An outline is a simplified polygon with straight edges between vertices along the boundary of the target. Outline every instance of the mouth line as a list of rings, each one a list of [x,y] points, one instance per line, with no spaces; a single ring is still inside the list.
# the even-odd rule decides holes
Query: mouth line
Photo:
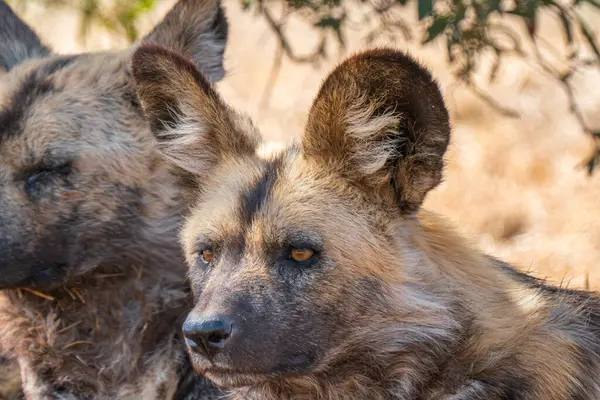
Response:
[[[254,371],[252,372],[212,366],[196,370],[196,372],[204,376],[218,384],[224,387],[231,388],[251,386],[258,384],[277,378],[278,374]]]
[[[300,371],[287,371],[283,372],[273,371],[261,371],[255,370],[253,371],[219,367],[212,365],[204,367],[198,367],[197,370],[203,374],[210,374],[232,376],[252,377],[264,379],[279,378],[277,377],[288,376],[301,375],[304,373]]]
[[[240,368],[225,362],[220,362],[214,359],[202,357],[198,358],[194,358],[193,363],[196,370],[202,374],[207,373],[220,374],[232,376],[235,375],[240,376],[273,377],[301,375],[314,370],[313,360],[309,363],[301,365],[295,365],[295,363],[289,363],[279,364],[269,369]]]
[[[268,373],[257,371],[252,371],[236,369],[233,368],[221,367],[213,365],[209,365],[204,367],[200,367],[198,368],[205,372],[215,373],[213,372],[219,373],[237,375],[237,374],[242,375],[267,375]]]
[[[274,372],[256,371],[242,370],[238,369],[218,367],[213,365],[209,366],[197,368],[198,372],[205,374],[217,375],[231,377],[237,377],[254,378],[262,380],[276,377],[281,376],[281,373]]]

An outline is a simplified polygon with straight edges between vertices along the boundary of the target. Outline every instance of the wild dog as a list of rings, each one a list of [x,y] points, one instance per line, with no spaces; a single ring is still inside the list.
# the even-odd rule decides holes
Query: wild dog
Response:
[[[374,49],[350,57],[330,73],[314,100],[301,141],[276,154],[260,155],[261,138],[247,118],[229,108],[205,78],[190,62],[158,46],[144,46],[133,55],[133,73],[141,102],[165,158],[185,181],[194,207],[180,234],[196,303],[182,326],[195,369],[220,385],[232,389],[232,399],[342,399],[547,400],[600,398],[600,300],[595,294],[553,287],[475,250],[433,214],[420,208],[428,192],[440,183],[451,130],[448,113],[437,84],[428,71],[407,54],[390,49]]]
[[[144,118],[131,80],[130,57],[136,46],[122,51],[69,55],[55,55],[5,3],[0,0],[0,72],[0,135],[0,350],[17,358],[27,399],[154,399],[166,399],[174,396],[209,397],[214,387],[205,384],[192,370],[177,321],[193,306],[189,286],[185,281],[186,267],[175,234],[187,209],[176,179],[156,149],[156,142]],[[214,82],[224,76],[223,57],[229,27],[218,0],[180,0],[165,17],[141,42],[157,42],[190,58]]]

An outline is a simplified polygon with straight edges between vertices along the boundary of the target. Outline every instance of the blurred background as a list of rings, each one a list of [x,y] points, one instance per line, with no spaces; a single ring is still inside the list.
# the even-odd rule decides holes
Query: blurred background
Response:
[[[217,85],[225,99],[237,108],[251,115],[267,139],[285,142],[301,135],[309,107],[323,78],[342,58],[367,47],[389,45],[408,50],[429,67],[439,81],[452,116],[453,134],[444,183],[430,194],[424,206],[445,216],[479,248],[541,278],[570,287],[600,289],[600,166],[596,169],[600,131],[600,0],[557,1],[553,0],[500,1],[496,0],[288,0],[223,0],[230,23],[230,37],[226,54],[227,77]],[[9,2],[55,51],[62,53],[123,48],[145,34],[170,8],[175,0],[13,0]]]

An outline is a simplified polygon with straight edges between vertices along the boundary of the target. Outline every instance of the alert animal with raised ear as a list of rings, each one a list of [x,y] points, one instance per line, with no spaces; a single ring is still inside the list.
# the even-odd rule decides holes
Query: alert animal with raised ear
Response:
[[[133,55],[133,72],[140,100],[165,157],[180,176],[188,176],[186,188],[194,198],[193,209],[180,234],[196,301],[183,326],[195,370],[232,391],[232,399],[517,400],[600,399],[600,300],[597,294],[553,287],[475,250],[438,217],[420,208],[425,197],[442,179],[444,156],[451,134],[448,114],[440,90],[428,71],[407,54],[391,49],[375,49],[351,56],[330,73],[313,102],[302,141],[282,151],[268,154],[259,151],[262,141],[248,119],[228,107],[198,69],[180,56],[156,46],[143,46]]]
[[[2,379],[19,367],[23,392],[27,399],[125,399],[213,398],[220,393],[192,371],[179,326],[186,311],[193,306],[177,232],[188,207],[171,168],[158,153],[157,144],[144,117],[131,80],[131,53],[139,44],[121,51],[67,55],[57,55],[1,0],[0,1],[0,352],[15,360],[13,365],[2,365]],[[213,82],[224,76],[223,57],[229,28],[219,0],[180,0],[141,42],[161,44],[186,57]],[[13,378],[4,385],[15,385]]]

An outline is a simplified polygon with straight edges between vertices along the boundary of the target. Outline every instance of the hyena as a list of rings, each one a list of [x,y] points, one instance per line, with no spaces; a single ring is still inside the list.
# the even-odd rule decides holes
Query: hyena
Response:
[[[142,105],[165,158],[186,184],[194,208],[180,233],[196,303],[182,326],[196,371],[232,391],[232,399],[334,399],[555,400],[600,398],[600,300],[595,294],[553,287],[474,250],[440,219],[420,208],[428,192],[440,183],[451,130],[448,113],[438,86],[426,68],[404,53],[383,47],[353,55],[334,69],[324,82],[313,103],[302,139],[281,152],[267,153],[261,150],[261,139],[247,118],[229,108],[192,63],[158,46],[144,46],[133,55],[133,73]]]
[[[169,166],[162,159],[138,101],[131,75],[131,55],[136,46],[122,51],[57,56],[4,2],[0,0],[0,199],[0,351],[17,359],[27,399],[113,399],[117,398],[166,399],[187,394],[201,398],[210,396],[214,388],[207,385],[192,370],[178,322],[193,305],[189,284],[185,282],[186,266],[176,236],[187,202]],[[180,0],[141,42],[156,42],[188,57],[214,82],[224,75],[223,57],[229,27],[219,0]]]

